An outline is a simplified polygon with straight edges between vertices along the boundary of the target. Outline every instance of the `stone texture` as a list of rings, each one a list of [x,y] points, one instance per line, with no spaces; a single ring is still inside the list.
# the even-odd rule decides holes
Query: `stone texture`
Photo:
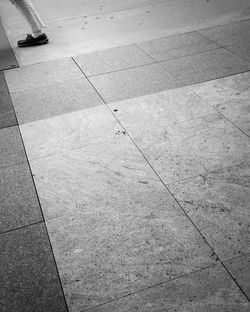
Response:
[[[90,80],[101,95],[107,103],[126,99],[144,95],[153,93],[182,86],[176,79],[159,65],[157,64],[148,65],[139,67],[106,74],[98,76],[91,77]]]
[[[202,34],[202,35],[219,44],[223,46],[228,46],[242,44],[249,42],[250,34],[250,21],[248,18],[248,20],[237,22],[239,23],[230,23],[232,24],[218,26],[198,31]]]
[[[250,61],[250,43],[245,41],[245,42],[240,43],[236,45],[234,45],[227,47],[227,49],[235,53],[241,57],[249,61]]]
[[[161,63],[165,68],[177,78],[185,84],[188,85],[223,77],[234,74],[248,71],[250,68],[250,63],[236,55],[224,49],[219,49],[180,58],[166,61]]]
[[[157,61],[162,61],[176,58],[194,54],[202,52],[219,48],[219,45],[214,43],[195,32],[190,32],[192,33],[187,33],[163,38],[138,44],[138,46],[148,53],[152,57]]]
[[[0,129],[3,128],[17,125],[17,123],[12,104],[10,96],[8,92],[8,88],[5,80],[3,72],[0,72]]]
[[[143,209],[147,209],[151,206],[153,207],[157,201],[157,194],[160,199],[165,192],[159,184],[159,180],[152,170],[147,164],[142,156],[126,135],[121,134],[115,136],[114,140],[108,140],[95,144],[90,144],[81,148],[63,152],[63,153],[41,158],[31,161],[31,166],[40,200],[41,204],[46,220],[57,218],[69,213],[78,212],[85,212],[92,211],[97,213],[106,210],[108,214],[117,209],[117,206],[126,207],[125,211],[133,210],[140,197],[140,204]],[[168,200],[173,204],[171,198]]]
[[[216,110],[214,109],[198,96],[188,87],[184,87],[165,91],[153,94],[126,100],[119,102],[110,103],[109,106],[115,114],[126,126],[128,130],[139,129],[137,128],[145,129],[149,127],[154,127],[158,124],[162,124],[171,125],[175,123],[201,117],[207,115],[216,113]]]
[[[83,78],[56,84],[41,88],[41,87],[23,91],[24,92],[12,93],[11,96],[19,124],[21,124],[29,122],[48,118],[71,112],[85,109],[90,107],[94,107],[104,103],[84,76]]]
[[[80,311],[144,288],[170,279],[195,270],[206,267],[216,262],[212,252],[192,225],[182,213],[169,202],[169,197],[166,193],[160,197],[158,192],[157,202],[151,207],[141,207],[141,197],[139,196],[133,206],[127,209],[126,205],[117,204],[112,211],[105,210],[100,202],[98,213],[90,209],[51,220],[47,222],[49,233],[56,259],[67,301],[70,311]],[[129,199],[125,200],[121,195],[121,200],[129,203]]]
[[[52,84],[66,82],[82,78],[83,75],[77,66],[72,59],[68,58],[66,59],[61,59],[53,61],[35,64],[33,65],[23,66],[20,68],[5,72],[5,75],[10,92],[24,92],[24,91],[36,88],[40,88],[41,92],[47,93],[43,88]]]
[[[44,224],[38,224],[14,231],[6,233],[0,235],[0,248],[1,252],[0,263],[0,275],[1,279],[0,290],[0,304],[2,312],[29,312],[33,311],[40,312],[67,312],[53,257]]]
[[[246,158],[246,162],[239,165],[218,170],[187,180],[181,182],[167,185],[168,187],[180,204],[185,210],[220,258],[220,259],[225,260],[250,252],[250,241],[249,224],[250,214],[249,210],[250,194],[249,185],[250,187],[250,173],[249,164]]]
[[[17,126],[13,127],[11,127],[3,129],[0,129],[0,140],[1,144],[0,145],[0,168],[20,163],[25,162],[26,162],[26,159],[24,150],[20,134]]]
[[[42,221],[41,211],[39,206],[29,168],[27,164],[12,166],[0,169],[0,216],[1,214],[0,223],[0,233],[6,231],[10,230],[30,224],[37,222]]]
[[[139,104],[137,111],[136,105],[126,105],[126,101],[118,103],[113,103],[110,107],[117,110],[115,113],[117,118],[123,125],[135,142],[165,183],[169,183],[182,180],[220,168],[239,164],[249,157],[249,138],[224,118],[218,114],[212,114],[198,118],[191,119],[183,117],[180,111],[180,117],[173,116],[173,120],[171,114],[163,113],[160,110],[152,113],[152,119],[150,104],[142,111]],[[183,120],[176,121],[178,117]]]
[[[226,271],[222,266],[218,265],[177,279],[142,291],[90,310],[93,312],[128,312],[132,311],[145,312],[191,312],[195,311],[204,312],[236,312],[240,311],[245,312],[249,311],[250,306],[244,296]]]
[[[246,133],[250,135],[250,105],[249,101],[250,95],[250,72],[240,74],[195,85],[192,86],[192,88],[198,95],[241,129]]]
[[[112,140],[116,137],[116,133],[123,131],[123,129],[117,121],[112,115],[106,106],[100,106],[96,107],[46,119],[21,125],[20,128],[29,160],[31,159],[37,158],[67,150],[79,148],[91,144],[95,144],[104,140]]]
[[[233,276],[250,300],[250,254],[244,256],[233,259],[224,263],[227,268]]]
[[[147,64],[154,63],[154,60],[136,46],[132,44],[131,46],[127,46],[95,52],[74,57],[75,60],[87,76],[91,76],[110,72],[138,66]]]

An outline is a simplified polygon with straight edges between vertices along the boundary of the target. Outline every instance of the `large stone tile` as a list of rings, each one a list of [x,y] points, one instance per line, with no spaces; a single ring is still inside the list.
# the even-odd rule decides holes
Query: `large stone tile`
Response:
[[[44,119],[55,116],[96,106],[104,104],[103,102],[94,89],[83,75],[83,78],[66,82],[54,84],[49,86],[35,88],[16,93],[12,93],[11,96],[19,124],[25,123],[37,120]]]
[[[208,103],[230,120],[236,125],[248,134],[250,134],[250,102],[249,104],[250,96],[250,72],[240,74],[207,82],[191,86],[194,91]]]
[[[233,259],[224,263],[227,268],[233,276],[250,300],[250,254],[244,256]]]
[[[29,160],[67,150],[82,147],[86,145],[98,143],[108,139],[113,141],[118,131],[123,131],[123,129],[111,113],[107,107],[102,105],[97,107],[87,109],[58,116],[21,125],[20,128]]]
[[[0,213],[1,217],[0,222],[0,232],[2,232],[10,230],[30,224],[37,222],[42,221],[42,217],[36,194],[30,172],[27,164],[20,165],[12,166],[0,169]]]
[[[47,220],[59,217],[74,212],[86,212],[90,211],[98,213],[104,211],[111,213],[117,209],[117,206],[124,206],[124,211],[125,215],[129,210],[133,209],[140,197],[140,205],[146,209],[154,206],[157,201],[160,204],[161,193],[166,191],[159,184],[159,180],[152,170],[147,164],[142,156],[126,135],[121,135],[116,136],[113,140],[108,140],[95,144],[88,145],[82,148],[68,151],[58,154],[41,158],[31,161],[31,166],[43,211]]]
[[[227,25],[218,26],[198,31],[202,34],[202,35],[219,44],[223,46],[226,46],[242,44],[249,42],[250,32],[250,19],[236,23],[232,23]]]
[[[230,167],[211,172],[188,180],[168,185],[170,190],[204,236],[221,259],[225,260],[246,253],[250,253],[250,240],[249,225],[250,213],[249,209],[250,195],[250,175],[249,162],[233,167]]]
[[[6,233],[0,235],[0,247],[1,251],[0,264],[0,274],[1,278],[0,289],[0,301],[1,311],[6,312],[29,312],[33,311],[40,312],[67,312],[55,265],[48,238],[45,229],[44,224],[38,224],[18,230]]]
[[[83,75],[73,60],[68,58],[69,59],[63,59],[31,65],[21,67],[17,69],[6,71],[5,74],[6,79],[10,92],[23,92],[27,90],[36,88],[40,88],[41,94],[43,91],[44,95],[47,91],[42,88],[52,84],[66,82],[71,81],[75,79],[79,79],[83,77]]]
[[[123,125],[127,131],[135,141],[145,156],[164,181],[165,183],[169,183],[181,180],[204,173],[208,171],[240,163],[249,156],[249,138],[219,114],[211,114],[210,109],[205,107],[202,101],[198,101],[194,96],[190,96],[190,101],[188,105],[191,111],[184,115],[189,110],[182,107],[176,115],[174,110],[162,109],[163,105],[154,111],[154,107],[150,102],[150,98],[141,102],[138,98],[139,105],[137,110],[137,98],[132,101],[125,101],[114,103],[109,106],[116,111],[115,113],[118,119]],[[206,113],[206,111],[209,115],[198,118]],[[197,108],[200,102],[202,104],[198,110]],[[197,104],[193,104],[196,100]]]
[[[116,115],[116,117],[122,121],[128,130],[137,129],[146,129],[149,127],[155,127],[159,124],[167,124],[171,125],[175,123],[201,117],[207,115],[216,113],[216,110],[209,105],[197,95],[188,87],[184,87],[176,89],[164,91],[158,93],[130,99],[118,102],[110,103],[109,106]]]
[[[120,198],[113,210],[104,209],[103,204],[99,203],[99,212],[90,209],[77,213],[67,215],[48,221],[47,224],[61,279],[70,311],[80,311],[147,287],[216,263],[213,253],[193,226],[178,208],[173,203],[167,192],[163,188],[161,193],[156,182],[152,187],[157,195],[154,202],[150,201],[151,206],[145,203],[145,199],[139,193],[136,201],[133,200],[128,209],[126,205],[131,199],[123,197],[123,193],[120,193]]]
[[[153,93],[182,86],[176,79],[159,65],[157,64],[152,64],[144,66],[130,69],[128,69],[116,72],[105,74],[98,76],[91,77],[90,80],[107,103],[113,102],[144,95]]]
[[[17,123],[12,104],[7,85],[4,76],[3,72],[0,72],[0,129],[3,128],[17,125]]]
[[[235,45],[234,45],[227,47],[227,49],[235,53],[241,57],[249,61],[250,61],[250,44],[248,40],[247,42],[243,42],[239,44]]]
[[[237,311],[245,312],[249,311],[249,305],[246,299],[227,272],[222,266],[218,265],[203,270],[151,288],[146,289],[140,292],[133,294],[110,303],[105,304],[90,310],[93,312],[129,312],[133,311],[144,312],[191,312],[195,311],[204,312],[239,312]]]
[[[26,162],[26,158],[21,138],[17,125],[13,127],[10,127],[2,129],[0,129],[0,143],[1,141],[0,148],[0,168],[20,163],[25,162]]]
[[[181,81],[187,85],[205,81],[222,77],[242,72],[248,71],[250,68],[250,63],[236,55],[224,49],[218,49],[214,50],[205,52],[172,60],[169,60],[161,63],[167,70],[175,76]]]
[[[154,60],[136,46],[132,44],[131,46],[127,46],[111,49],[95,52],[74,57],[75,60],[87,76],[97,75],[100,74],[115,71],[147,64],[154,63]]]
[[[157,61],[167,60],[176,58],[181,57],[219,48],[219,45],[214,43],[195,32],[183,34],[163,38],[138,44],[140,48],[141,48]]]

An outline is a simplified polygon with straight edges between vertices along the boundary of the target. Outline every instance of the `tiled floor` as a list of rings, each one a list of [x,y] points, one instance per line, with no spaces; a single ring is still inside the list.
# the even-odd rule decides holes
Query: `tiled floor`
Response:
[[[249,222],[250,182],[249,161],[250,149],[249,132],[250,65],[246,47],[235,52],[237,34],[242,33],[238,40],[243,44],[249,21],[222,26],[136,44],[24,66],[1,74],[0,131],[0,281],[0,310],[8,312],[37,311],[45,312],[122,311],[159,311],[248,312],[250,307],[249,260],[250,233]]]
[[[9,40],[21,65],[31,64],[93,52],[162,38],[168,36],[186,33],[206,28],[250,19],[249,0],[240,0],[240,2],[233,0],[125,0],[93,0],[89,1],[71,0],[60,0],[60,7],[49,0],[32,0],[48,26],[46,30],[51,40],[49,45],[27,49],[17,49],[16,43],[29,29],[8,0],[1,0],[0,5],[0,11],[4,19],[4,25],[8,31]],[[244,27],[236,27],[238,32],[245,29]],[[221,33],[228,32],[227,29],[222,28]],[[206,45],[204,40],[201,51]],[[246,33],[245,42],[249,40]]]
[[[0,72],[0,129],[3,128],[17,125],[17,123],[10,96],[8,90],[8,89],[3,72]]]

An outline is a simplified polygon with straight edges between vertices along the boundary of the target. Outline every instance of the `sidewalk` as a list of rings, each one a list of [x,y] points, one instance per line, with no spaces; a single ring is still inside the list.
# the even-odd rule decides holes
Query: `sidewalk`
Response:
[[[209,11],[199,7],[190,22],[187,18],[190,11],[180,6],[181,1],[154,1],[133,1],[139,6],[133,8],[112,6],[115,2],[109,1],[86,6],[87,17],[79,17],[79,1],[74,0],[75,15],[69,19],[62,3],[61,14],[45,11],[46,6],[37,0],[45,17],[52,26],[72,27],[81,20],[96,20],[96,8],[103,12],[96,21],[105,28],[105,13],[117,18],[115,31],[109,38],[97,39],[103,32],[93,33],[92,45],[71,44],[64,50],[66,39],[60,47],[53,28],[51,44],[37,49],[13,49],[20,63],[20,68],[0,72],[1,105],[8,105],[8,110],[0,110],[0,263],[0,310],[10,312],[28,311],[55,312],[105,311],[109,312],[160,311],[248,312],[250,308],[250,230],[249,226],[250,178],[250,120],[250,15],[247,19],[247,2],[243,2],[236,14],[233,2],[229,1],[227,7],[220,7],[214,1]],[[122,26],[128,23],[139,12],[159,12],[164,8],[182,15],[181,23],[169,30],[164,23],[159,26],[160,32],[148,32],[145,23],[137,34],[135,24],[125,31]],[[5,26],[13,47],[16,39],[7,17]],[[147,25],[157,25],[157,19],[151,17]],[[60,29],[63,38],[67,37],[64,30]]]

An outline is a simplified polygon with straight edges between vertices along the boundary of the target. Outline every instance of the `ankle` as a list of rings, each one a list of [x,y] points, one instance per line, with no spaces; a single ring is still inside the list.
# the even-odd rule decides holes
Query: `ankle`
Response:
[[[43,34],[44,33],[40,30],[36,32],[33,32],[32,34],[33,38],[36,38]]]

